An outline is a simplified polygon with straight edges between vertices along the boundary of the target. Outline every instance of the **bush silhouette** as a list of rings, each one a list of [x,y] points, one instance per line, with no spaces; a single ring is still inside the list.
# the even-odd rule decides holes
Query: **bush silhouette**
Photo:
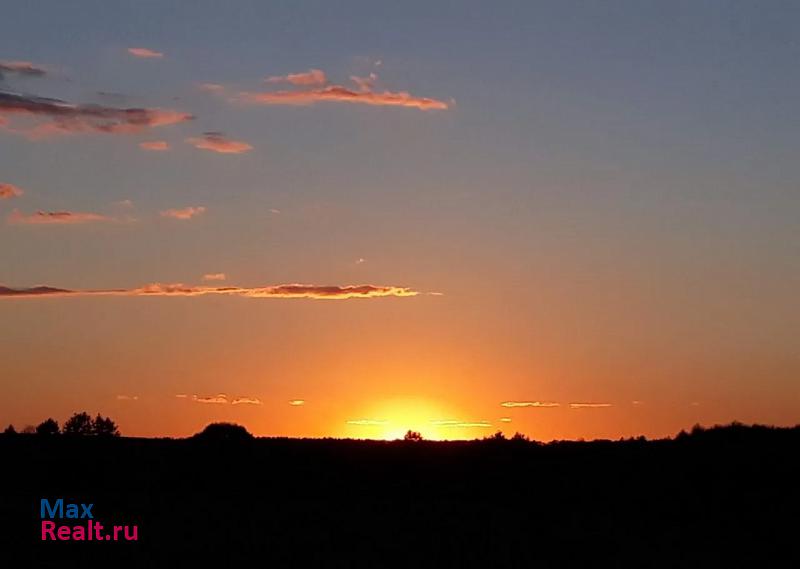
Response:
[[[93,434],[94,430],[93,422],[89,414],[85,412],[76,413],[65,422],[63,430],[63,433],[67,435],[80,435],[84,436]]]
[[[51,418],[48,419],[39,424],[36,428],[36,434],[44,436],[57,435],[60,433],[59,425],[58,422]]]
[[[3,434],[8,435],[16,435],[17,433],[16,429],[14,428],[13,424],[9,424],[7,428],[4,430]]]
[[[249,433],[245,427],[234,423],[222,422],[212,423],[206,426],[203,431],[194,436],[195,439],[207,441],[230,442],[234,442],[249,441],[253,439],[253,435]]]
[[[404,440],[407,441],[413,441],[417,442],[423,440],[421,433],[412,430],[408,430],[406,434],[404,436]]]

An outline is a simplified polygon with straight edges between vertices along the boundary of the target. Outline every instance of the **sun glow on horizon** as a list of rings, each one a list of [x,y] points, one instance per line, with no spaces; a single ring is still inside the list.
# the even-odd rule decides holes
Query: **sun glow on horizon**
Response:
[[[437,402],[420,398],[403,398],[383,401],[370,408],[364,415],[347,420],[343,435],[348,437],[366,439],[391,440],[402,439],[409,430],[420,433],[425,440],[447,440],[470,439],[478,437],[487,431],[491,424],[485,421],[476,421],[460,420],[462,414]]]

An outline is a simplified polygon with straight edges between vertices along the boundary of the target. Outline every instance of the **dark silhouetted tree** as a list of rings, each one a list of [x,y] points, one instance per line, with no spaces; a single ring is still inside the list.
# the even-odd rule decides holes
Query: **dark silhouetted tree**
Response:
[[[107,417],[103,417],[98,413],[92,424],[92,434],[104,437],[116,437],[120,436],[120,432],[117,426],[113,420]]]
[[[234,442],[249,441],[253,439],[253,435],[249,433],[245,427],[237,424],[225,422],[213,423],[206,426],[203,431],[194,436],[195,439],[207,441]]]
[[[58,422],[51,418],[48,419],[39,424],[36,428],[36,434],[46,436],[52,435],[56,435],[60,434],[60,430]]]
[[[16,429],[14,428],[13,424],[9,424],[7,428],[4,430],[3,434],[8,435],[16,435],[17,433]]]
[[[77,435],[84,436],[93,434],[93,422],[89,414],[85,412],[76,413],[65,422],[63,430],[63,433],[67,435]]]
[[[412,430],[408,430],[406,434],[404,436],[404,440],[407,441],[413,441],[417,442],[423,440],[421,433]]]
[[[515,432],[515,433],[510,440],[516,442],[529,442],[529,438],[524,434],[519,432]]]
[[[490,436],[484,438],[484,440],[491,441],[505,441],[506,439],[505,435],[501,431],[497,431],[497,432]]]
[[[36,432],[36,427],[32,425],[26,425],[21,432],[23,434],[29,435],[30,434],[35,434]]]

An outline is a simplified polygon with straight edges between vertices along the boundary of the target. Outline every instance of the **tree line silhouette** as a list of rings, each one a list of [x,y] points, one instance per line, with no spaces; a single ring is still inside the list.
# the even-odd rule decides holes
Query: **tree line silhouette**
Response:
[[[48,418],[36,426],[26,426],[20,434],[34,434],[40,436],[55,436],[59,435],[74,436],[118,437],[122,435],[115,422],[110,417],[104,417],[99,413],[93,418],[86,412],[79,412],[74,414],[64,422],[63,428],[59,427],[59,422],[52,418]],[[13,425],[9,425],[4,431],[3,435],[13,435],[18,434]]]

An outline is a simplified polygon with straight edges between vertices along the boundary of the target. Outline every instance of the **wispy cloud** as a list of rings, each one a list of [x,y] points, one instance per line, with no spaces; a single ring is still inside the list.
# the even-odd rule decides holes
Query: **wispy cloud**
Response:
[[[41,225],[66,225],[83,224],[97,222],[111,222],[116,219],[103,215],[94,213],[65,211],[56,211],[52,212],[40,211],[30,214],[24,214],[15,209],[8,217],[8,222],[14,224]]]
[[[132,47],[127,49],[127,52],[131,55],[138,58],[148,58],[150,59],[157,58],[159,59],[164,57],[164,53],[147,48],[141,47]]]
[[[89,133],[122,134],[137,133],[149,128],[175,124],[191,120],[193,115],[168,109],[150,108],[121,108],[90,104],[81,105],[69,103],[62,100],[0,91],[0,116],[19,116],[32,118],[41,121],[33,127],[20,129],[12,128],[7,120],[0,124],[8,132],[24,135],[34,139],[66,134]]]
[[[196,148],[223,154],[240,154],[248,152],[253,149],[253,146],[245,142],[227,138],[223,133],[210,131],[205,133],[200,137],[190,137],[185,139],[185,142],[192,145]]]
[[[221,393],[214,396],[202,396],[192,395],[191,400],[197,403],[206,404],[228,404],[227,394]]]
[[[266,79],[265,82],[270,83],[289,83],[298,86],[304,86],[323,85],[327,83],[327,77],[323,71],[316,69],[310,69],[309,71],[300,73],[292,73],[282,76],[273,76]]]
[[[120,401],[136,401],[139,399],[138,395],[118,395],[117,394],[116,399]]]
[[[193,218],[206,212],[206,207],[202,206],[189,206],[184,208],[172,209],[164,210],[159,212],[161,216],[181,220],[188,220]]]
[[[501,417],[499,420],[504,423],[508,423],[512,422],[512,419],[509,417]]]
[[[595,408],[605,408],[612,407],[612,403],[570,403],[569,406],[572,409]]]
[[[139,143],[139,147],[144,150],[151,151],[166,151],[170,150],[170,146],[167,141],[159,140],[153,141],[146,141]]]
[[[310,105],[320,102],[341,102],[361,104],[376,106],[392,106],[414,108],[421,110],[444,110],[449,108],[448,103],[435,99],[414,96],[407,92],[401,91],[397,92],[385,91],[380,92],[368,91],[354,91],[338,84],[315,89],[288,91],[260,92],[244,92],[240,94],[240,101],[256,104],[267,105]]]
[[[548,408],[559,407],[561,403],[551,402],[529,401],[506,401],[499,404],[503,407],[510,408],[527,408],[531,407],[536,408]]]
[[[262,405],[262,401],[260,399],[252,397],[237,397],[232,400],[230,404],[237,405],[241,404],[256,405]]]
[[[154,283],[143,287],[133,289],[73,290],[43,286],[28,288],[18,288],[0,287],[0,298],[33,298],[49,296],[57,297],[104,296],[143,296],[188,297],[211,295],[239,296],[249,298],[318,299],[327,300],[363,299],[389,297],[413,297],[421,293],[405,287],[366,285],[326,286],[303,284],[286,284],[263,287],[247,288],[233,286],[217,287]]]
[[[196,86],[201,90],[208,92],[219,92],[225,90],[225,88],[223,85],[215,83],[202,83]]]
[[[493,426],[487,421],[470,421],[448,420],[432,420],[431,424],[436,426],[460,428],[485,428]]]
[[[292,406],[304,406],[306,402],[304,399],[291,399],[293,400],[289,400],[289,405]]]
[[[354,420],[350,420],[346,421],[347,424],[359,426],[375,426],[384,425],[388,422],[384,420],[366,419],[356,419]]]
[[[47,74],[47,69],[43,66],[27,61],[0,61],[0,80],[4,77],[5,74],[10,74],[22,76],[37,77],[43,76]]]
[[[188,395],[183,393],[179,393],[181,394],[176,394],[175,397],[180,399],[184,399],[188,398]]]
[[[371,92],[378,78],[375,73],[370,73],[368,77],[352,76],[350,78],[358,87],[360,91],[365,92]]]
[[[8,183],[0,183],[0,199],[7,199],[20,196],[24,193],[22,189],[12,184]]]
[[[223,281],[227,279],[226,273],[209,273],[203,275],[202,279],[205,281]]]
[[[285,76],[267,78],[268,83],[287,82],[303,88],[294,90],[286,90],[259,92],[241,92],[237,100],[248,103],[266,105],[310,105],[320,102],[341,102],[380,106],[393,106],[413,108],[421,110],[444,110],[450,108],[448,103],[437,99],[415,96],[405,91],[375,90],[375,84],[378,76],[373,73],[366,77],[352,76],[351,80],[357,85],[355,89],[335,84],[327,85],[327,78],[322,71],[313,69],[306,73],[292,74]]]

